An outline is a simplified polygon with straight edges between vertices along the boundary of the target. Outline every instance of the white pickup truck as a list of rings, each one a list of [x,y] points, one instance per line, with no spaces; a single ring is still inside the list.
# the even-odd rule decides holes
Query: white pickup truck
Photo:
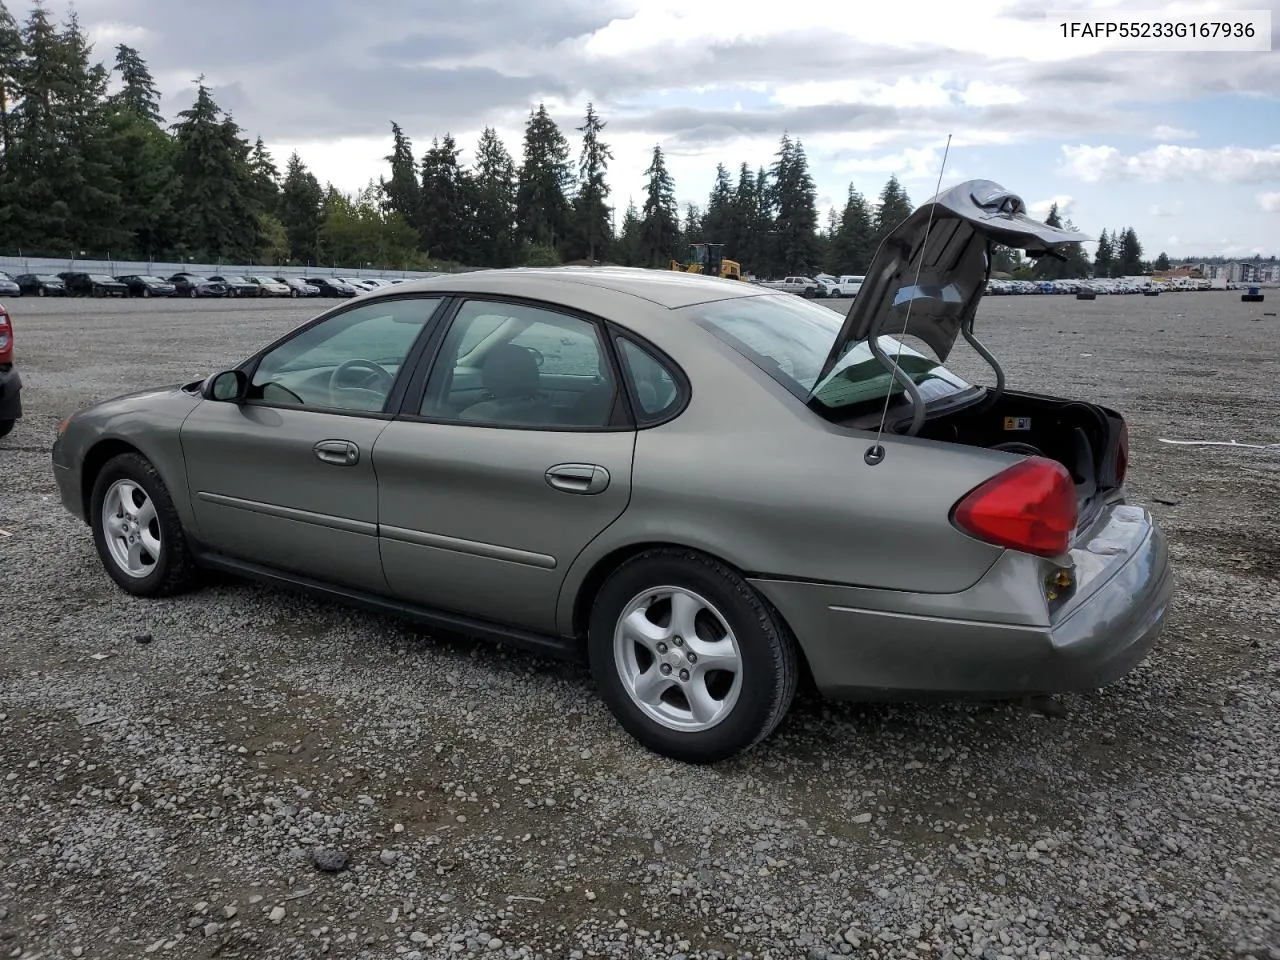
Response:
[[[800,276],[788,276],[781,280],[773,281],[764,281],[761,285],[774,289],[799,295],[808,298],[813,298],[822,295],[822,288],[814,279]]]
[[[842,275],[835,280],[835,286],[838,292],[836,296],[845,297],[855,297],[858,293],[866,277],[857,275]]]

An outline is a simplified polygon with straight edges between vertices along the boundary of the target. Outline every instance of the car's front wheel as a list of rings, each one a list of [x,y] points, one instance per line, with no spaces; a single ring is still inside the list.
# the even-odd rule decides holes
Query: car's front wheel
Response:
[[[708,556],[689,550],[654,548],[627,561],[608,578],[595,599],[589,626],[588,643],[591,669],[608,705],[623,727],[644,746],[670,758],[693,763],[717,762],[749,749],[771,734],[788,710],[797,686],[798,666],[795,645],[785,625],[738,573]]]
[[[196,569],[178,516],[169,493],[154,466],[144,457],[135,453],[125,453],[112,458],[100,471],[94,485],[91,504],[91,525],[96,548],[108,575],[124,590],[135,595],[147,597],[167,596],[184,590],[194,582]]]

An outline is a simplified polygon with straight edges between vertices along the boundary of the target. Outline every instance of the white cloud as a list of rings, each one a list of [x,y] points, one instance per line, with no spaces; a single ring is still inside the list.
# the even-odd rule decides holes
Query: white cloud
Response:
[[[113,50],[117,45],[124,44],[137,48],[143,47],[149,42],[155,39],[155,33],[147,27],[111,21],[93,23],[86,31],[91,43],[100,48]]]
[[[892,154],[846,159],[835,164],[835,169],[839,172],[863,178],[869,174],[883,175],[886,179],[890,175],[896,175],[900,181],[927,181],[932,189],[942,170],[943,151],[941,147],[931,147],[909,148]],[[964,174],[953,165],[954,157],[950,157],[944,175],[948,182],[965,180]]]
[[[1154,204],[1148,209],[1151,216],[1164,218],[1178,215],[1182,206],[1181,201],[1175,201],[1169,205],[1161,204]]]
[[[944,73],[920,77],[905,77],[890,83],[854,79],[797,83],[778,87],[771,98],[773,102],[785,107],[803,107],[827,105],[837,103],[862,103],[909,109],[914,108],[948,106],[951,102],[951,94],[946,85],[947,77]]]
[[[1193,180],[1243,184],[1280,180],[1280,145],[1262,149],[1227,147],[1208,149],[1163,144],[1151,149],[1127,156],[1113,146],[1063,145],[1060,172],[1088,183],[1125,180],[1160,182]]]
[[[1157,140],[1166,143],[1174,141],[1196,139],[1199,135],[1192,130],[1162,124],[1153,128],[1150,134],[1151,139]]]
[[[960,97],[963,103],[969,106],[979,107],[1017,104],[1027,101],[1026,95],[1010,85],[991,83],[979,80],[975,80],[968,83]]]
[[[1037,219],[1044,220],[1053,206],[1057,205],[1059,215],[1064,218],[1068,216],[1075,202],[1074,198],[1069,195],[1061,194],[1028,205],[1028,212]]]
[[[1264,212],[1271,213],[1280,213],[1280,191],[1274,192],[1264,192],[1256,195],[1256,200],[1259,206]]]

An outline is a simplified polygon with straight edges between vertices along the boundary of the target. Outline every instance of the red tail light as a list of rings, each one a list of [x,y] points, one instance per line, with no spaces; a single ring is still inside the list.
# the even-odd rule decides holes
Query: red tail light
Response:
[[[11,364],[13,360],[13,330],[11,321],[4,308],[0,306],[0,364]]]
[[[1042,556],[1056,556],[1068,551],[1078,520],[1078,507],[1075,488],[1069,474],[1061,464],[1043,457],[1030,457],[1019,462],[971,491],[953,509],[952,520],[963,532],[988,543]]]
[[[1116,486],[1123,485],[1126,476],[1129,459],[1129,436],[1127,424],[1122,423],[1120,427],[1116,460]]]

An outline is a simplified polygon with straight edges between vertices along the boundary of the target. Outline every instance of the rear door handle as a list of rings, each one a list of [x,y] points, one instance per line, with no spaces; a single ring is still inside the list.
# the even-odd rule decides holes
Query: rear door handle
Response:
[[[356,464],[359,459],[359,448],[355,443],[345,440],[324,440],[315,444],[313,448],[316,457],[322,461],[331,464],[348,466]]]
[[[554,465],[546,471],[545,478],[547,483],[555,489],[570,493],[593,495],[603,492],[610,483],[610,474],[604,467],[592,464],[574,463]]]

